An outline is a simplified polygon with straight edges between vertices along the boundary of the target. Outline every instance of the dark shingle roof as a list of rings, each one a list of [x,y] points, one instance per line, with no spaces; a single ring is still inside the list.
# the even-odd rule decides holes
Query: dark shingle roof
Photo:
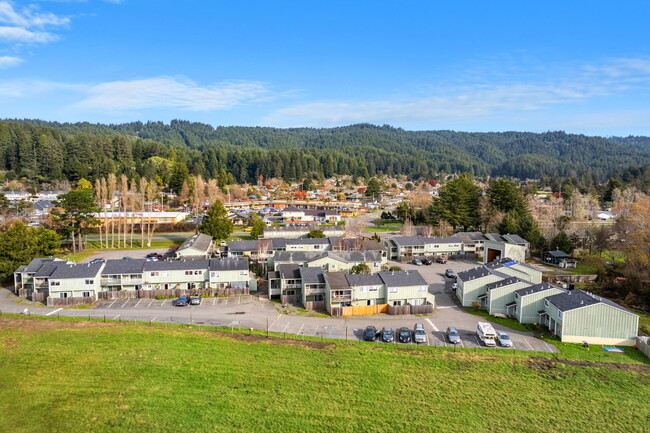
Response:
[[[402,246],[423,246],[426,244],[434,244],[441,243],[439,244],[450,243],[461,243],[460,239],[453,237],[432,237],[410,236],[398,236],[390,238],[396,244]]]
[[[325,283],[323,270],[318,267],[302,267],[299,271],[302,280],[304,284],[323,284]]]
[[[281,279],[301,279],[300,271],[301,267],[296,264],[283,264],[278,267],[278,271],[280,275]]]
[[[185,249],[192,248],[197,250],[206,252],[207,253],[209,249],[212,242],[212,236],[201,233],[193,236],[184,241],[183,244],[175,251],[181,251]]]
[[[295,239],[285,239],[285,245],[289,246],[290,245],[329,245],[329,238],[299,238]]]
[[[143,272],[144,266],[146,260],[142,259],[123,260],[107,260],[104,268],[101,275],[135,274],[139,274]]]
[[[253,252],[257,251],[258,240],[245,240],[243,241],[232,241],[228,243],[228,251],[233,252]]]
[[[384,284],[382,278],[377,274],[351,274],[345,276],[349,286],[379,286]]]
[[[428,285],[424,279],[418,271],[412,270],[410,271],[401,271],[395,272],[389,271],[379,272],[378,274],[384,282],[387,287],[394,287],[411,286]]]
[[[523,281],[516,277],[509,277],[511,278],[506,278],[486,285],[486,288],[488,291],[491,290],[505,286],[517,283]]]
[[[563,290],[562,288],[558,287],[546,282],[540,284],[536,284],[525,288],[519,289],[514,292],[521,296],[525,296],[544,291],[552,289],[556,289]]]
[[[474,268],[464,271],[458,273],[457,275],[459,280],[464,281],[462,282],[473,280],[479,278],[485,277],[491,275],[491,272],[486,268],[482,266]]]
[[[62,279],[85,278],[89,278],[96,277],[100,272],[104,265],[104,263],[89,263],[85,264],[67,264],[57,267],[51,275],[50,279]]]
[[[23,272],[26,273],[33,273],[38,271],[41,266],[45,263],[49,262],[58,261],[65,262],[61,260],[49,257],[51,258],[35,258],[24,268]]]
[[[559,310],[564,312],[583,307],[600,303],[603,303],[612,307],[625,311],[629,313],[629,311],[617,304],[607,299],[595,296],[595,295],[577,289],[575,290],[568,290],[563,293],[554,295],[546,298],[549,302],[556,306]]]
[[[331,290],[341,290],[350,289],[350,286],[347,281],[347,277],[348,275],[342,272],[327,272],[324,276],[327,283]]]
[[[220,259],[210,259],[209,264],[209,269],[212,271],[224,271],[245,270],[249,270],[249,264],[247,258],[224,258]]]
[[[321,257],[325,254],[323,252],[303,251],[277,251],[274,256],[274,262],[279,263],[301,263],[313,260]]]
[[[57,267],[62,265],[66,265],[66,261],[54,261],[52,262],[47,262],[43,263],[41,267],[34,273],[34,278],[39,278],[50,277],[57,268]]]
[[[510,242],[510,243],[521,244],[527,244],[528,242],[520,236],[516,234],[508,234],[503,236],[505,240],[511,241]]]
[[[556,258],[566,258],[570,257],[570,255],[562,251],[558,250],[555,250],[551,251],[547,251],[542,254],[547,254],[552,256]]]
[[[160,271],[193,270],[208,269],[209,265],[209,260],[203,259],[198,260],[184,260],[162,261],[146,261],[144,265],[144,271],[150,272],[153,271]]]

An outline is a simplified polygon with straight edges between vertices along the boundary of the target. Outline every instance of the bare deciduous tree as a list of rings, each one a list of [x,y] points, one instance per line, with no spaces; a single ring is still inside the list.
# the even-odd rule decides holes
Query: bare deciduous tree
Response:
[[[114,207],[114,203],[113,199],[117,186],[117,180],[115,174],[109,172],[107,184],[108,188],[107,193],[111,214],[110,222],[111,230],[111,248],[115,248],[115,228]]]

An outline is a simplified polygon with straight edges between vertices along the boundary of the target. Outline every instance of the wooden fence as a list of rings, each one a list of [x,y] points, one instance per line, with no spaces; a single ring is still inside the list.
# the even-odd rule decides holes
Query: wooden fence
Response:
[[[229,296],[250,295],[250,288],[223,288],[215,289],[211,288],[209,289],[170,289],[148,290],[129,290],[115,291],[99,292],[98,296],[100,300],[128,299],[129,298],[144,298],[169,297],[190,296],[194,295],[215,296]]]
[[[31,296],[31,300],[35,302],[41,302],[46,301],[47,297],[47,293],[35,292],[33,292]]]
[[[397,315],[420,314],[428,314],[433,312],[433,304],[428,303],[423,305],[413,305],[391,306],[388,307],[388,315]]]
[[[335,307],[331,309],[331,315],[336,317],[345,316],[368,315],[376,314],[381,313],[387,313],[389,308],[388,304],[380,304],[376,305],[353,306],[347,307]]]
[[[23,298],[25,299],[29,297],[30,291],[26,290],[28,289],[20,288],[22,289],[18,289],[17,294],[18,297]]]
[[[594,281],[597,279],[597,275],[549,275],[547,276],[543,276],[542,279],[544,282],[557,283],[571,283],[580,282],[582,283]]]
[[[636,345],[639,350],[646,355],[646,357],[650,358],[650,337],[640,336],[636,338]]]
[[[306,302],[305,305],[305,309],[310,310],[325,310],[326,308],[326,302],[324,301],[312,301],[310,302]]]
[[[65,307],[83,305],[91,305],[95,303],[97,299],[94,297],[75,297],[61,298],[47,297],[47,307]]]
[[[302,298],[300,294],[295,294],[297,295],[281,295],[281,303],[284,304],[301,304],[302,302]]]

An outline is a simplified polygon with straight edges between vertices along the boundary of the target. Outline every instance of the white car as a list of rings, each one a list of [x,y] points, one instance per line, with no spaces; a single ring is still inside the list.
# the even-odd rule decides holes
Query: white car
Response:
[[[508,334],[502,331],[496,331],[497,336],[496,338],[499,344],[503,347],[513,347],[513,343]]]

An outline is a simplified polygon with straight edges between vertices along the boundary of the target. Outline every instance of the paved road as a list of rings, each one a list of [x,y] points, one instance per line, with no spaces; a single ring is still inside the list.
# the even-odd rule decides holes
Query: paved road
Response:
[[[406,269],[418,269],[430,285],[430,291],[436,295],[436,310],[428,317],[378,315],[345,318],[315,317],[280,314],[276,308],[277,304],[256,296],[247,296],[223,298],[205,298],[200,306],[175,307],[171,300],[135,299],[104,301],[92,309],[86,310],[39,307],[27,307],[32,314],[53,314],[114,319],[225,326],[248,329],[269,330],[274,332],[328,338],[347,339],[362,339],[362,330],[370,325],[380,328],[386,326],[394,328],[405,327],[412,329],[416,323],[423,323],[427,331],[427,346],[449,346],[444,336],[444,332],[448,326],[455,326],[461,335],[461,346],[465,348],[481,348],[474,332],[478,319],[457,306],[451,294],[450,283],[441,275],[447,267],[459,271],[473,267],[476,263],[460,261],[442,265],[436,264],[428,266],[401,265]],[[518,350],[536,350],[548,352],[558,352],[555,347],[535,338],[529,333],[516,331],[495,325],[495,329],[507,330]],[[7,298],[8,291],[4,289],[0,296],[0,311],[19,313],[26,307],[15,303]]]

